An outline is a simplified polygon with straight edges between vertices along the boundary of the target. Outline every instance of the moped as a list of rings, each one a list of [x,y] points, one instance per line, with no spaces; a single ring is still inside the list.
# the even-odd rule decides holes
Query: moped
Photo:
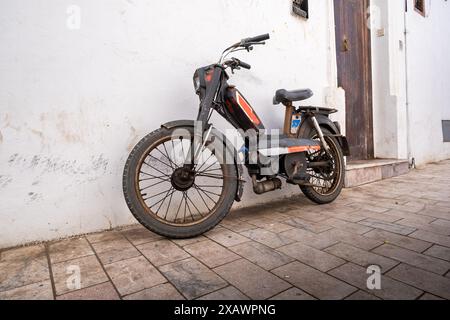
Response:
[[[338,111],[334,109],[309,106],[295,107],[293,103],[311,98],[313,93],[308,89],[290,91],[282,89],[276,91],[273,101],[275,105],[283,104],[285,108],[285,119],[282,132],[274,133],[266,130],[260,118],[244,96],[235,86],[228,84],[229,74],[241,69],[251,69],[250,65],[236,58],[228,58],[231,53],[242,50],[251,51],[258,45],[264,45],[270,34],[260,36],[244,39],[223,51],[219,62],[196,70],[193,79],[195,91],[200,100],[197,120],[183,120],[166,123],[142,139],[131,152],[125,166],[123,176],[123,190],[128,207],[137,220],[148,229],[169,238],[188,238],[200,235],[215,227],[229,212],[234,202],[242,199],[245,167],[251,179],[254,192],[259,195],[282,188],[284,183],[298,186],[307,198],[320,205],[333,202],[340,194],[343,187],[345,171],[344,157],[350,155],[346,137],[342,135],[339,123],[331,120],[330,115]],[[237,149],[230,139],[210,123],[213,112],[217,112],[238,131],[241,137],[242,147]]]

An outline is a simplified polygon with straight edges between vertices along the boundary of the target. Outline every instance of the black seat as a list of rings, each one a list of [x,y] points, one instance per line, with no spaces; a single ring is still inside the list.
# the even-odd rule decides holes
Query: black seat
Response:
[[[281,89],[276,92],[273,102],[276,106],[277,105],[281,103],[286,104],[291,103],[297,101],[302,101],[310,98],[313,96],[313,92],[309,89],[303,89],[291,91],[288,91],[284,89]]]

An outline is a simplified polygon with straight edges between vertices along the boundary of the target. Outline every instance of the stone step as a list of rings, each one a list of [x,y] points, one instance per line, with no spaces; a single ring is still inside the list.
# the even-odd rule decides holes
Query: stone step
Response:
[[[410,171],[408,160],[374,159],[376,160],[353,161],[347,163],[346,169],[345,188],[351,188],[374,182],[406,174]]]

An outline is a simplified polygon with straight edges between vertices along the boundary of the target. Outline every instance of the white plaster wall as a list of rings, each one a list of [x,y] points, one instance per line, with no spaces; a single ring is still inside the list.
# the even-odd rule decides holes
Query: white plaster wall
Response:
[[[165,0],[2,0],[0,7],[0,247],[56,238],[99,230],[135,222],[123,201],[121,186],[122,169],[128,153],[138,140],[165,121],[195,118],[199,102],[192,89],[192,74],[197,67],[215,62],[224,47],[244,37],[270,32],[272,37],[266,47],[257,47],[253,53],[239,56],[254,67],[251,72],[241,72],[232,79],[252,102],[269,128],[281,127],[284,110],[271,104],[272,95],[277,88],[311,87],[317,95],[309,102],[318,104],[335,102],[334,46],[329,44],[334,32],[330,24],[331,0],[315,0],[310,2],[311,19],[307,21],[291,15],[291,0]],[[247,187],[243,206],[300,192],[296,187],[261,197],[255,197]],[[81,29],[68,30],[66,8],[73,3],[81,8]]]
[[[418,165],[450,158],[450,143],[443,143],[442,120],[450,120],[450,86],[449,82],[450,66],[450,42],[448,41],[450,33],[450,2],[442,0],[431,0],[427,1],[429,15],[425,18],[413,10],[413,0],[408,0],[409,10],[407,15],[408,45],[408,69],[411,147],[412,154]]]
[[[404,34],[405,28],[404,5],[403,1],[372,0],[373,13],[379,13],[378,19],[372,19],[372,58],[375,156],[379,158],[394,158],[399,159],[414,158],[418,166],[431,162],[450,158],[450,143],[443,143],[441,120],[450,120],[450,93],[448,79],[450,72],[450,44],[446,40],[450,32],[450,4],[445,0],[427,0],[428,14],[425,18],[414,10],[413,0],[408,1],[408,12],[406,16],[406,27],[407,31],[406,42]],[[377,36],[378,29],[384,29],[385,36]],[[408,104],[406,90],[408,87]]]
[[[375,158],[407,159],[408,155],[407,149],[407,124],[405,70],[404,12],[404,3],[400,1],[373,0],[371,11],[372,66],[373,82],[373,101]]]

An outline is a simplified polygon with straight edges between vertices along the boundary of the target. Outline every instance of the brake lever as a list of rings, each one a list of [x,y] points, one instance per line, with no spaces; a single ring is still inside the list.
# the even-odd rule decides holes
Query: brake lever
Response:
[[[264,45],[267,43],[265,42],[250,42],[252,43],[247,43],[244,45],[242,47],[249,52],[253,50],[255,45]]]

